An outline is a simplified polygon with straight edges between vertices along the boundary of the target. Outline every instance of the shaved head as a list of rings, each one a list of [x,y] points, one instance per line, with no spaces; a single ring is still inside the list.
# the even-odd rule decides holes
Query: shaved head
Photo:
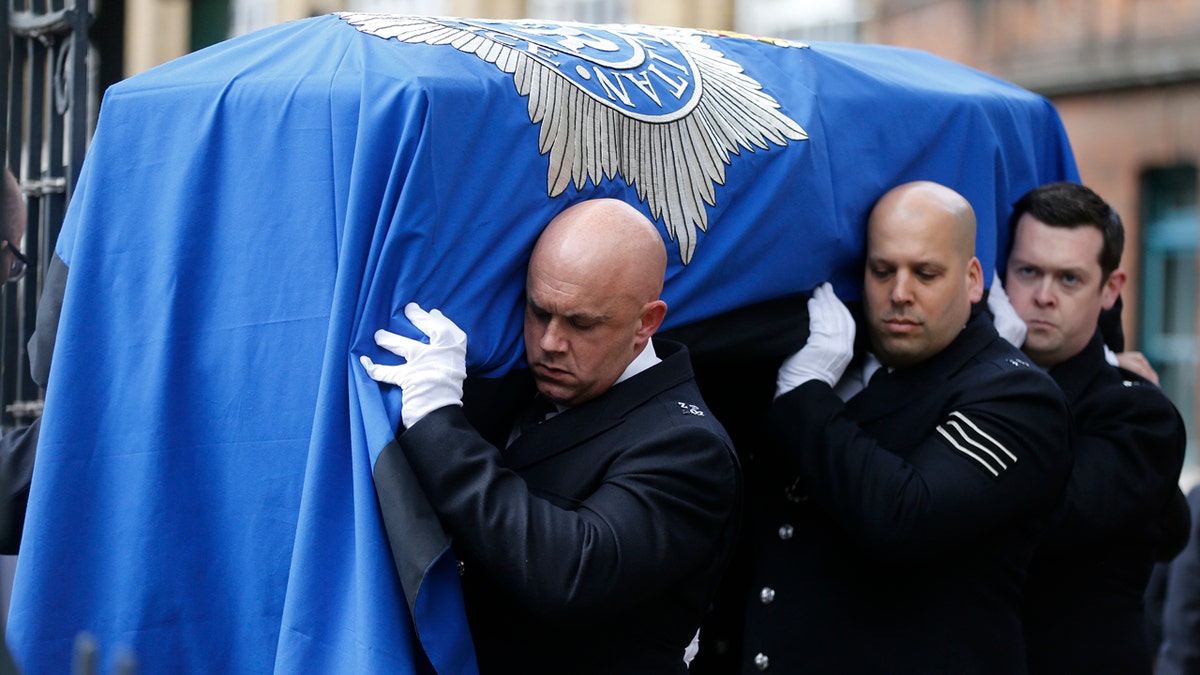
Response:
[[[976,216],[969,202],[960,194],[946,186],[928,181],[917,181],[898,186],[886,193],[877,203],[872,212],[887,213],[891,218],[912,220],[925,222],[934,219],[941,221],[950,231],[955,252],[965,260],[974,255],[976,235]]]
[[[534,247],[527,274],[524,332],[527,361],[542,393],[561,405],[578,405],[607,391],[644,347],[664,318],[667,306],[660,298],[666,266],[665,242],[655,227],[639,210],[617,199],[597,199],[576,204],[563,211],[547,225]]]
[[[657,299],[662,289],[666,265],[666,255],[664,243],[656,228],[643,214],[625,202],[613,199],[596,199],[571,206],[552,220],[543,231],[536,244],[530,262],[530,275],[552,269],[569,268],[573,276],[590,285],[601,285],[643,302]]]
[[[981,266],[974,254],[977,221],[970,203],[958,193],[943,185],[922,181],[900,185],[883,195],[871,211],[867,231],[868,248],[864,284],[864,303],[867,313],[868,333],[874,353],[886,366],[899,367],[916,364],[939,353],[955,339],[969,318],[971,303],[981,300],[983,287]]]

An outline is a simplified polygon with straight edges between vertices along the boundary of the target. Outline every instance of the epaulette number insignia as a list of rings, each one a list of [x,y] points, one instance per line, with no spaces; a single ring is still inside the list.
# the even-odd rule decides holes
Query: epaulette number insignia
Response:
[[[698,406],[680,401],[676,403],[680,406],[682,414],[687,414],[699,416],[705,416],[705,413]]]

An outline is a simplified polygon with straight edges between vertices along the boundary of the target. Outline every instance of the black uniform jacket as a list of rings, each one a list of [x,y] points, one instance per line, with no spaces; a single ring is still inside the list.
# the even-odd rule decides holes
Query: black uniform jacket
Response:
[[[1074,673],[1136,675],[1151,672],[1151,659],[1145,633],[1143,596],[1154,561],[1173,557],[1187,541],[1189,517],[1186,504],[1178,485],[1186,444],[1185,428],[1177,410],[1158,388],[1135,374],[1114,367],[1105,362],[1101,336],[1098,331],[1085,350],[1049,370],[1070,401],[1076,432],[1076,457],[1067,490],[1032,564],[1026,594],[1026,630],[1031,672],[1061,675]]]
[[[686,350],[677,343],[654,341],[662,362],[619,384],[597,398],[570,409],[523,433],[503,452],[480,436],[456,406],[437,409],[400,436],[399,442],[446,529],[454,536],[454,551],[463,564],[463,592],[481,673],[630,674],[686,673],[682,656],[709,604],[734,543],[740,515],[740,470],[727,433],[708,410],[695,384]]]
[[[825,383],[810,381],[777,399],[768,417],[787,461],[800,473],[795,483],[776,492],[771,514],[759,517],[763,547],[756,551],[757,581],[745,631],[746,672],[799,673],[1019,674],[1026,670],[1020,619],[1021,590],[1038,530],[1061,495],[1072,460],[1067,402],[1049,377],[999,336],[985,316],[976,316],[944,351],[920,364],[877,376],[866,389],[844,404]]]

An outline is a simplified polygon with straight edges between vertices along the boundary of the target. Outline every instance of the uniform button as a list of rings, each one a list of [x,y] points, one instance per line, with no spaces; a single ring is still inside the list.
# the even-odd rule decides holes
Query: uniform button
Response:
[[[781,540],[787,540],[791,539],[794,533],[794,529],[792,525],[788,524],[784,524],[779,527],[778,531],[778,535]]]
[[[770,587],[763,587],[760,592],[760,601],[765,605],[771,604],[775,598],[775,590]]]
[[[769,669],[770,665],[769,658],[764,654],[760,652],[754,656],[754,665],[758,671],[765,671]]]

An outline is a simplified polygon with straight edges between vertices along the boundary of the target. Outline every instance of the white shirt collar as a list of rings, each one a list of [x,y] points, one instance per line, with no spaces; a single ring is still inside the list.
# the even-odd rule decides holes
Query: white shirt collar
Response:
[[[876,356],[870,352],[866,352],[864,358],[857,365],[852,367],[844,373],[842,378],[834,388],[835,393],[844,403],[867,387],[872,375],[883,366]],[[893,371],[889,367],[888,372]]]
[[[648,338],[645,347],[626,368],[619,378],[614,383],[614,385],[630,378],[640,373],[661,362],[653,346],[652,339]]]

